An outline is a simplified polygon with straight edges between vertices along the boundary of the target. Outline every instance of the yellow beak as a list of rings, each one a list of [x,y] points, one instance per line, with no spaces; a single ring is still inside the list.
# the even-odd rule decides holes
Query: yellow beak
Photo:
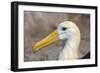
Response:
[[[34,45],[32,47],[33,52],[36,52],[41,49],[49,45],[50,45],[58,40],[58,32],[56,30],[54,31],[49,35],[40,41],[38,42]]]

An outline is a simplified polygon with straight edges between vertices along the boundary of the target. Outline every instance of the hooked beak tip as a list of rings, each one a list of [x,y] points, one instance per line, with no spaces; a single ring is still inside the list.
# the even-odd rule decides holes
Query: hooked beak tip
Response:
[[[34,54],[35,53],[39,50],[34,47],[36,46],[32,46],[32,50]]]

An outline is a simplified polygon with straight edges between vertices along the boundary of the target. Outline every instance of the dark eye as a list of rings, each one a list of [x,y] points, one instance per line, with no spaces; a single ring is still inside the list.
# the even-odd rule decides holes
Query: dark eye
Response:
[[[66,27],[62,27],[62,29],[64,32],[67,28]]]

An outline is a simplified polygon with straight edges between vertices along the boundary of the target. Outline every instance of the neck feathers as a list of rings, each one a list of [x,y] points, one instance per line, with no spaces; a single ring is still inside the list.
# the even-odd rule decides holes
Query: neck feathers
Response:
[[[78,51],[79,46],[80,42],[80,32],[79,30],[76,34],[76,35],[73,36],[68,39],[65,43],[65,45],[62,51],[59,56],[59,60],[64,60],[71,59],[75,59],[79,58]]]

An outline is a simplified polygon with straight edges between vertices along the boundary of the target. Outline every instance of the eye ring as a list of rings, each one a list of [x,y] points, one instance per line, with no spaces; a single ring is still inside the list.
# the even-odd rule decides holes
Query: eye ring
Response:
[[[67,28],[66,27],[62,27],[62,29],[64,32]]]

